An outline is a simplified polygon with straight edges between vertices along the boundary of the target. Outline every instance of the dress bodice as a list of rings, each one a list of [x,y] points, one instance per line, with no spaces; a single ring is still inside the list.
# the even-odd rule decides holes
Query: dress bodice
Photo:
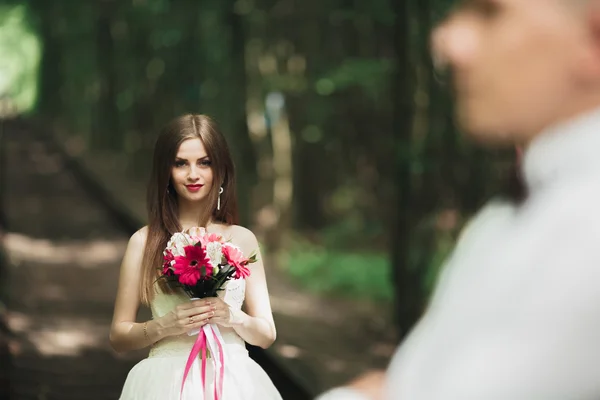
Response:
[[[197,337],[184,334],[182,335],[168,337],[154,344],[150,351],[150,357],[162,356],[179,355],[183,353],[189,352]],[[190,301],[189,296],[182,291],[171,293],[164,293],[157,288],[154,298],[151,304],[152,315],[154,319],[162,317],[175,308],[179,304]],[[245,297],[245,289],[246,281],[243,279],[232,279],[225,283],[223,289],[218,294],[219,297],[234,310],[241,310]],[[226,345],[235,345],[245,347],[245,343],[232,328],[218,327],[221,333]]]

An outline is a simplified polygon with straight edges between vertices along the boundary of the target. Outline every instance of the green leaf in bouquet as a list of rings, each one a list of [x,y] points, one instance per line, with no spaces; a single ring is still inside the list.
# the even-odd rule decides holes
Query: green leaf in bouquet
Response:
[[[200,269],[201,277],[203,277],[203,278],[207,276],[207,270],[206,266],[201,266]]]
[[[219,275],[215,286],[219,290],[226,280],[228,280],[231,275],[235,272],[235,268],[228,264],[223,266],[222,265],[221,272]]]
[[[258,260],[258,256],[256,251],[254,251],[250,256],[248,259],[248,264],[256,262]]]
[[[236,270],[235,269],[232,265],[226,264],[224,265],[222,265],[221,268],[220,274],[227,275],[228,275]]]

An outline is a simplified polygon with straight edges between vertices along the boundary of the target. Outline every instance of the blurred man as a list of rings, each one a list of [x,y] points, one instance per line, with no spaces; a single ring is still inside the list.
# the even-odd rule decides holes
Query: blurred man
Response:
[[[459,122],[473,139],[490,146],[523,146],[522,175],[529,195],[521,202],[490,203],[469,225],[446,264],[427,312],[398,350],[387,372],[367,375],[344,387],[322,395],[321,400],[361,399],[438,400],[600,400],[600,0],[472,0],[463,2],[433,34],[435,60],[452,68]]]

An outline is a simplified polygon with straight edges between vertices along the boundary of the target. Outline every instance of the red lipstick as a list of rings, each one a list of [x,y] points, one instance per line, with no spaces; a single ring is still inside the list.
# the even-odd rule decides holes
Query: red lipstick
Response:
[[[186,185],[186,188],[191,192],[196,192],[202,188],[204,186],[201,184],[189,184],[191,185]]]

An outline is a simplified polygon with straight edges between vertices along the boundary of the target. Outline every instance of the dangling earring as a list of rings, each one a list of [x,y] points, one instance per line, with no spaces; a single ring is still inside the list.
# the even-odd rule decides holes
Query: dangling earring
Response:
[[[217,207],[217,210],[220,210],[221,202],[220,198],[222,193],[223,193],[223,187],[220,187],[219,192]]]

